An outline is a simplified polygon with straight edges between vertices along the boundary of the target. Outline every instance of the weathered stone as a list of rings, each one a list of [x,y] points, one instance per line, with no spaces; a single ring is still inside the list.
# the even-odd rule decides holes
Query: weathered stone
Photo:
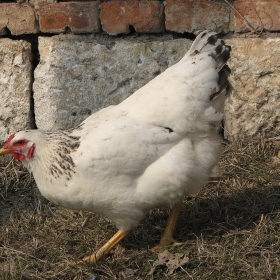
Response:
[[[10,39],[2,38],[0,41],[0,94],[1,98],[0,109],[0,140],[6,140],[8,135],[23,129],[30,127],[29,121],[30,103],[31,89],[32,73],[31,58],[32,56],[30,43],[21,40],[15,41]]]
[[[226,102],[225,111],[225,135],[227,139],[242,138],[247,138],[252,136],[265,135],[269,135],[274,132],[279,133],[280,129],[280,56],[279,50],[280,48],[280,38],[275,38],[261,39],[259,38],[245,39],[234,38],[226,42],[232,46],[232,57],[230,61],[230,65],[232,72],[230,79],[233,89]]]
[[[40,63],[35,71],[34,93],[36,125],[41,129],[61,129],[70,128],[76,125],[93,113],[106,106],[119,103],[168,67],[181,59],[191,45],[191,41],[186,39],[145,42],[140,42],[108,39],[98,42],[94,35],[84,36],[76,36],[69,34],[50,37],[39,37]]]

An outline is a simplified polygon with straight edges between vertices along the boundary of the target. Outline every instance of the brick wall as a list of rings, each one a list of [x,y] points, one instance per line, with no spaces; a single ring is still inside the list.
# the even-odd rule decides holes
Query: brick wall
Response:
[[[157,1],[107,1],[69,2],[40,2],[36,0],[29,3],[0,3],[0,37],[10,33],[13,35],[30,34],[43,32],[56,34],[70,30],[76,34],[105,32],[111,35],[128,34],[134,30],[140,33],[161,33],[165,31],[171,31],[179,33],[192,32],[207,29],[226,32],[231,31],[239,32],[256,31],[280,31],[280,0],[270,0],[226,1],[232,3],[233,7],[229,6],[225,1],[175,0]]]

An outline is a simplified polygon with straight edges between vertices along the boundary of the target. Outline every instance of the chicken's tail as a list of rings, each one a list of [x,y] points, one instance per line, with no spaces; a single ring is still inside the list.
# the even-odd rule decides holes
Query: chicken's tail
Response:
[[[218,73],[219,77],[218,82],[218,88],[213,88],[213,89],[209,97],[210,103],[208,104],[216,109],[214,110],[220,111],[224,103],[227,91],[226,90],[229,84],[228,78],[231,72],[230,68],[226,64],[231,54],[231,47],[225,44],[225,42],[221,39],[218,36],[215,32],[203,31],[196,38],[186,56],[190,58],[191,57],[201,56],[203,59],[203,55],[211,56],[214,60],[216,64],[215,69]]]
[[[226,64],[230,56],[231,51],[231,47],[227,45],[225,45],[224,41],[218,37],[217,33],[213,32],[206,31],[202,31],[196,38],[187,54],[187,56],[194,56],[198,54],[206,53],[213,58],[216,62],[216,69],[217,71],[221,71]],[[227,77],[230,74],[228,73]]]
[[[217,124],[223,119],[222,108],[225,100],[226,92],[230,70],[226,64],[230,56],[231,48],[224,43],[214,32],[204,31],[196,38],[187,54],[177,63],[167,69],[158,76],[121,103],[117,108],[124,108],[124,110],[129,111],[129,115],[139,119],[146,120],[150,123],[153,119],[155,124],[170,127],[176,132],[206,131],[213,128],[213,124]]]
[[[203,123],[218,123],[223,117],[222,113],[229,83],[228,78],[230,74],[230,69],[226,64],[231,54],[231,47],[225,44],[223,40],[219,38],[215,32],[208,31],[204,31],[198,35],[187,54],[183,57],[181,61],[184,69],[188,70],[188,77],[191,77],[189,85],[192,89],[191,94],[189,97],[195,104],[201,104],[201,106],[195,106],[199,109],[195,113]],[[203,110],[205,118],[201,118]]]

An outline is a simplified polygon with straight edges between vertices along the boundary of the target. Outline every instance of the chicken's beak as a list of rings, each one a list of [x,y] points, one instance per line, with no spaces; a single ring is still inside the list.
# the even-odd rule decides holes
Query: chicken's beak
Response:
[[[0,155],[10,153],[10,150],[5,148],[1,148],[0,151]]]

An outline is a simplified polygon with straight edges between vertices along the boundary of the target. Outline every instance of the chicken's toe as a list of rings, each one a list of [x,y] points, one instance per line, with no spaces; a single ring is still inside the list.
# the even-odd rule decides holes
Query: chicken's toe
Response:
[[[175,239],[171,237],[171,238],[162,239],[159,245],[156,246],[150,249],[151,252],[155,253],[159,253],[163,251],[165,247],[174,243],[178,243]]]
[[[100,260],[101,259],[111,251],[120,241],[130,233],[130,231],[118,231],[113,237],[100,248],[97,252],[86,257],[81,260],[74,263],[75,265],[78,264],[82,264],[87,262],[94,263]]]

